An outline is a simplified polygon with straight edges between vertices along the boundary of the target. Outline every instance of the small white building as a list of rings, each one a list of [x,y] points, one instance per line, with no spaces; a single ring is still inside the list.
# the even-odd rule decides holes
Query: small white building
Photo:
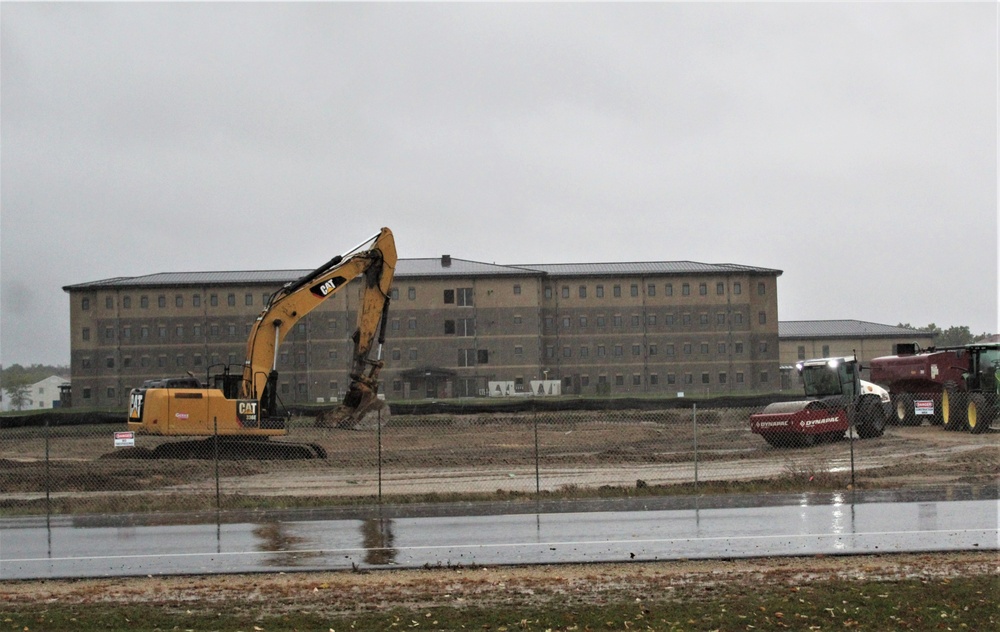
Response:
[[[60,387],[70,383],[68,379],[54,375],[29,386],[24,403],[20,410],[50,409],[60,407],[61,393]],[[3,392],[2,410],[7,411],[12,410],[9,393]]]

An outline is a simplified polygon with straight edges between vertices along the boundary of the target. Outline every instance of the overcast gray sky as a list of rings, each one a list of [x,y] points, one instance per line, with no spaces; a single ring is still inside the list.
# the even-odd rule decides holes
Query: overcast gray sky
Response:
[[[389,225],[402,258],[451,256],[500,264],[687,260],[778,268],[780,319],[848,319],[997,331],[997,4],[848,3],[442,4],[128,4],[4,4],[0,64],[0,360],[4,364],[69,363],[68,297],[64,285],[157,272],[311,268]]]

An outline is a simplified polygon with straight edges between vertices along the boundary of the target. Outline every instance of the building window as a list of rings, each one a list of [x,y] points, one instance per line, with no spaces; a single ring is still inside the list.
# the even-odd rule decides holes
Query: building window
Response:
[[[734,353],[737,354],[742,354],[744,349],[744,347],[743,342],[738,342],[734,343]]]
[[[673,296],[673,287],[671,283],[667,283],[665,286],[665,295],[668,296]]]
[[[476,349],[458,349],[458,367],[471,367],[476,365]]]
[[[587,288],[588,287],[580,285],[578,289],[578,295],[580,299],[584,299],[587,298]]]
[[[127,325],[123,327],[122,332],[122,337],[125,339],[130,339],[131,337],[131,327]]]
[[[562,328],[565,329],[569,329],[571,326],[571,318],[568,316],[564,316],[562,319]]]
[[[567,346],[563,346],[563,352],[562,354],[564,358],[570,358],[572,355],[571,347]]]
[[[113,357],[107,357],[106,360],[106,367],[109,368],[114,368],[115,364],[115,362]]]
[[[523,319],[521,315],[517,315],[513,316],[513,324],[517,325],[521,325],[523,321]]]
[[[389,297],[391,301],[395,301],[399,299],[399,289],[394,287],[390,289]]]
[[[178,339],[182,339],[184,335],[184,329],[183,325],[177,325],[175,328],[175,337]]]
[[[613,318],[613,326],[616,327],[622,327],[623,323],[623,319],[621,315],[620,314],[618,315],[614,315]]]
[[[665,345],[665,352],[667,356],[674,356],[675,354],[675,346],[673,343],[669,343]]]
[[[699,321],[701,325],[708,325],[709,323],[709,317],[707,313],[702,313],[701,315],[700,313]]]
[[[805,358],[805,346],[800,344],[797,348],[797,359],[802,360],[806,359]]]
[[[637,314],[633,314],[631,317],[631,326],[634,327],[639,327],[640,323],[640,316]]]
[[[738,312],[733,315],[733,319],[734,323],[738,325],[742,325],[743,321],[743,314],[739,312]]]
[[[691,373],[686,373],[684,376],[684,383],[689,385],[693,383],[693,374]]]
[[[707,355],[709,352],[709,344],[705,342],[704,342],[700,344],[700,353],[703,355]]]
[[[570,290],[568,286],[563,286],[561,289],[561,294],[562,298],[569,298],[570,292]]]
[[[638,297],[639,295],[639,288],[638,284],[631,284],[630,289],[630,296],[633,297]]]
[[[105,339],[110,340],[114,339],[114,328],[112,327],[106,327],[105,332]]]
[[[408,329],[411,330],[416,330],[417,328],[417,319],[414,317],[412,317],[408,319]]]
[[[603,285],[597,285],[595,289],[595,294],[597,298],[603,298],[604,296],[604,289]]]
[[[656,325],[657,318],[656,314],[647,314],[646,324],[651,326]]]
[[[665,323],[668,327],[672,327],[673,326],[675,321],[674,316],[673,314],[666,314],[665,317]]]
[[[513,287],[513,294],[516,295],[520,295],[521,293],[521,288],[520,284],[514,284]]]
[[[513,352],[515,356],[519,356],[523,355],[523,347],[519,345],[514,347],[514,351]]]
[[[414,287],[408,287],[408,299],[411,300],[415,300],[416,298],[416,288]]]
[[[758,295],[763,296],[766,294],[766,284],[763,282],[758,282]]]
[[[739,383],[744,383],[744,376],[743,372],[737,372],[736,375],[736,382]]]
[[[621,291],[621,286],[619,285],[614,285],[613,288],[613,296],[617,298],[622,296]]]
[[[760,353],[767,353],[768,348],[768,344],[767,341],[760,341],[759,344],[759,349]]]
[[[209,302],[210,306],[214,307],[218,306],[218,295],[216,294],[212,294],[211,293]]]
[[[550,287],[545,287],[544,290],[544,298],[547,299],[551,299],[552,297],[552,288]]]
[[[618,344],[613,346],[613,353],[614,357],[619,357],[623,356],[623,345]]]
[[[692,324],[692,319],[691,314],[687,313],[686,313],[682,315],[682,323],[684,326],[688,326]]]
[[[473,306],[473,288],[458,288],[457,293],[457,306]]]
[[[81,301],[81,309],[85,311],[90,309],[90,298],[88,297],[83,297]]]
[[[149,305],[149,300],[148,296],[141,296],[140,299],[140,308],[143,309],[148,309]]]
[[[245,305],[248,306],[252,306],[253,304],[253,298],[252,294],[248,293],[246,294],[245,295]]]
[[[727,382],[727,375],[725,372],[721,372],[718,374],[718,378],[719,384],[726,384]]]
[[[720,312],[718,313],[717,314],[717,325],[724,325],[725,323],[725,314],[724,312]]]
[[[109,310],[113,309],[114,305],[114,301],[113,297],[106,297],[106,309],[110,309]]]
[[[648,347],[648,355],[653,356],[657,355],[658,349],[657,344],[649,344]]]
[[[767,384],[769,379],[768,372],[763,370],[760,374],[760,383],[763,384]]]
[[[585,346],[581,346],[579,350],[579,354],[581,358],[585,358],[589,356],[589,347]]]
[[[683,346],[683,351],[684,355],[691,355],[692,351],[692,344],[690,343],[684,343]]]
[[[641,345],[637,344],[633,344],[635,345],[632,345],[632,354],[633,356],[637,356],[641,355]]]
[[[733,287],[733,294],[736,295],[740,295],[742,290],[741,289],[741,283],[739,282],[734,282]]]
[[[126,296],[124,297],[123,298],[123,308],[128,309],[132,308],[131,307],[131,297],[127,296]]]
[[[705,384],[709,384],[710,382],[710,374],[706,372],[702,373],[702,383]]]
[[[178,367],[183,367],[184,365],[184,356],[182,355],[177,355],[175,359],[175,365]]]
[[[588,323],[588,320],[586,316],[580,316],[579,319],[579,327],[582,328],[586,328]]]
[[[606,347],[603,345],[597,345],[596,350],[597,356],[600,357],[605,357],[606,355]]]
[[[192,305],[195,307],[200,307],[201,305],[201,296],[196,294],[192,296]]]
[[[615,385],[618,386],[623,386],[624,384],[624,376],[618,373],[615,377]]]
[[[652,387],[652,385],[657,385],[658,383],[658,375],[652,372],[649,376],[649,383]]]
[[[602,315],[596,318],[597,327],[601,328],[605,327],[606,323],[606,318]]]
[[[717,351],[719,355],[725,355],[727,350],[727,346],[725,342],[719,342],[717,345]]]
[[[766,324],[767,320],[766,313],[764,312],[759,312],[759,324]]]
[[[635,386],[641,386],[641,375],[639,374],[633,374],[632,379],[632,385]]]
[[[554,345],[547,345],[545,349],[545,354],[546,358],[551,358],[555,357]]]
[[[653,298],[656,294],[656,288],[655,284],[652,284],[652,283],[647,285],[647,295]]]
[[[229,293],[227,297],[227,302],[228,306],[233,307],[236,305],[236,295],[233,293]]]
[[[675,374],[671,373],[667,373],[667,383],[668,385],[672,385],[676,383],[676,378]]]
[[[822,357],[830,357],[830,349],[829,345],[823,345],[822,348]]]
[[[400,331],[400,322],[398,318],[390,320],[390,329],[393,331]],[[452,330],[450,333],[454,333],[454,321],[449,321],[445,320],[445,334],[449,333],[448,331],[448,323],[451,322],[452,324]]]
[[[690,284],[688,283],[683,283],[682,286],[682,295],[685,296],[689,296],[690,294]]]
[[[707,283],[700,283],[699,286],[699,295],[704,296],[706,296],[708,293],[707,287]]]
[[[157,300],[158,308],[166,308],[166,297],[161,295],[162,296],[158,296],[158,302]]]
[[[717,282],[716,287],[717,295],[724,295],[725,291],[725,284],[722,282]]]

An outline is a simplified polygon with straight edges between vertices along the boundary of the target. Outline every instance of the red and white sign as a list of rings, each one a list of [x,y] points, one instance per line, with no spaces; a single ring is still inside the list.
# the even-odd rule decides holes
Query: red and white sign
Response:
[[[135,443],[135,433],[130,431],[114,432],[114,447],[134,447]]]
[[[914,411],[915,415],[934,415],[934,400],[914,400]]]

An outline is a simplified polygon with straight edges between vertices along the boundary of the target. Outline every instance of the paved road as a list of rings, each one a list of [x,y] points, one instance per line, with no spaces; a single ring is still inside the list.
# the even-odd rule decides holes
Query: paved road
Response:
[[[753,501],[737,498],[625,501],[596,501],[548,506],[472,505],[384,508],[361,518],[340,518],[314,514],[276,514],[252,520],[164,524],[169,518],[159,517],[42,518],[0,520],[0,580],[50,578],[389,568],[634,561],[795,555],[974,550],[999,550],[997,497],[958,499],[849,498],[837,494],[792,496]]]

